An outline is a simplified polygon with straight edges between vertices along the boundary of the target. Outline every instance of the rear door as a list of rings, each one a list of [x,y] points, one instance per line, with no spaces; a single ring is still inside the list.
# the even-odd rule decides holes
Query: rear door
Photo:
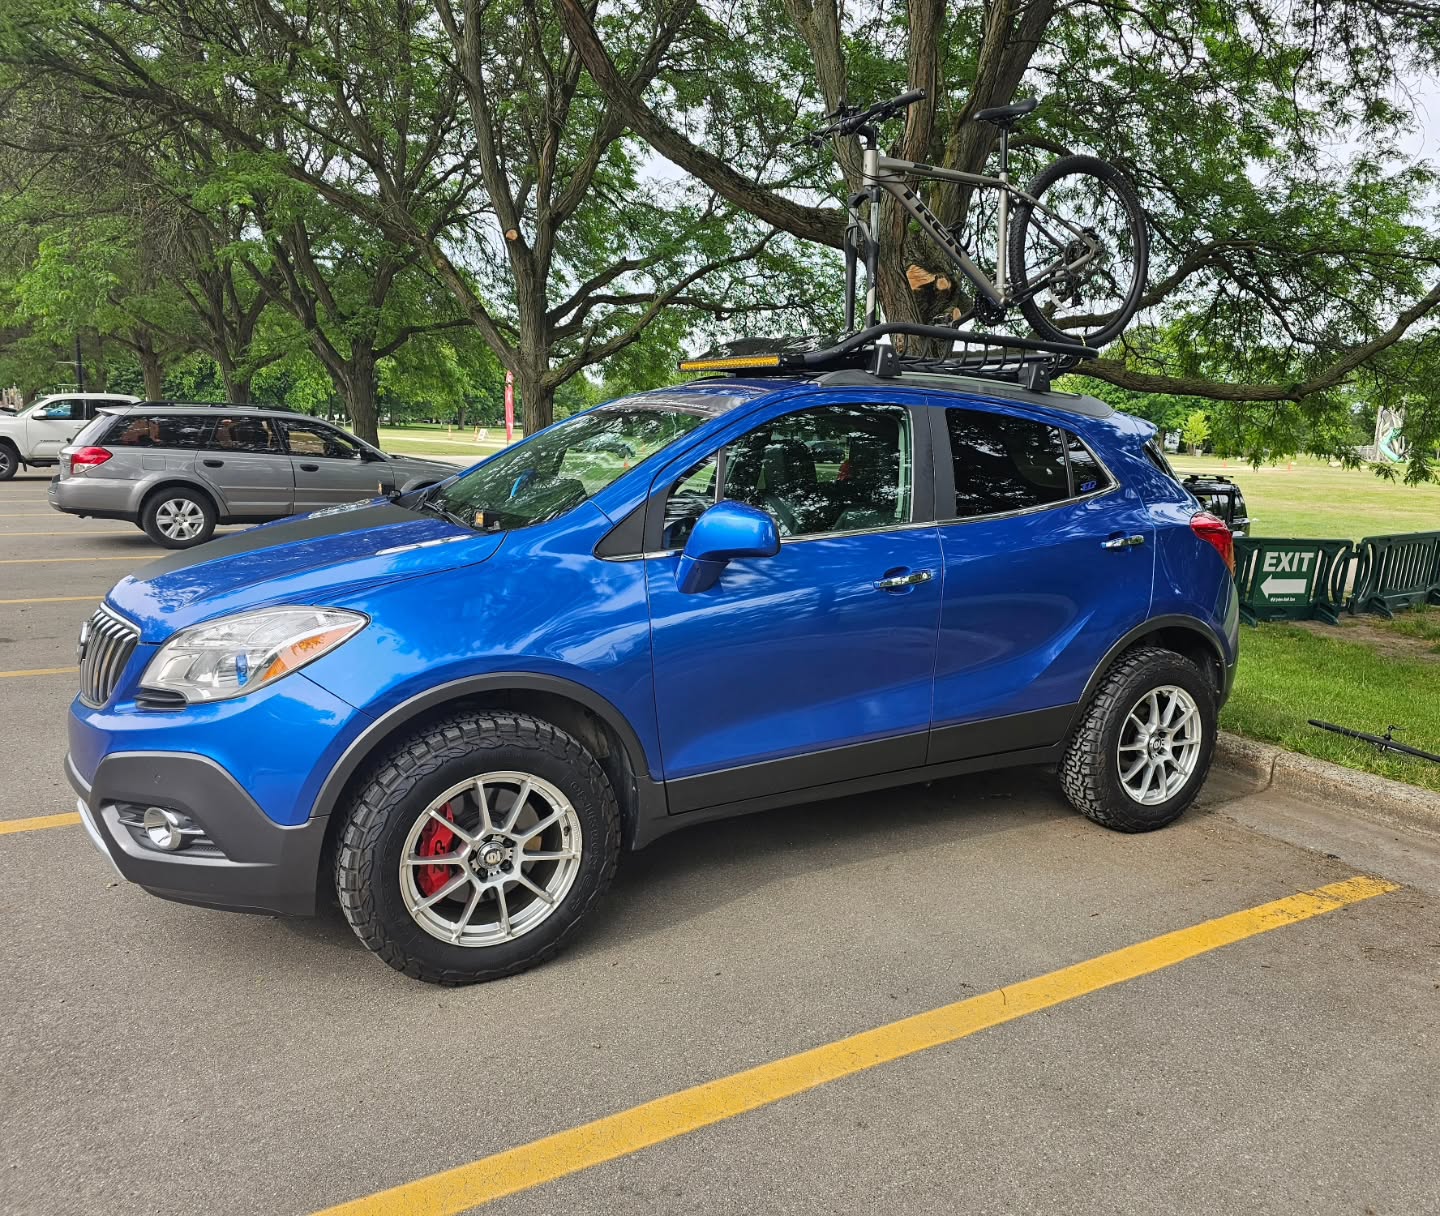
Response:
[[[55,461],[59,459],[59,453],[84,427],[88,419],[86,403],[79,399],[57,399],[40,406],[30,412],[25,419],[25,437],[26,455],[36,460]]]
[[[930,763],[1044,746],[1058,742],[1091,674],[1117,640],[1148,617],[1154,561],[1154,529],[1138,491],[1122,486],[1076,434],[1047,420],[979,401],[973,407],[937,409],[934,414],[937,459],[936,494],[944,578]]]
[[[295,489],[295,512],[300,513],[332,505],[375,497],[394,488],[394,478],[387,462],[373,458],[371,452],[346,434],[321,422],[297,419],[283,421]]]
[[[217,411],[203,448],[195,454],[195,473],[216,490],[225,505],[225,515],[241,518],[278,518],[294,513],[294,486],[290,459],[285,451],[277,419],[247,414],[228,415]]]

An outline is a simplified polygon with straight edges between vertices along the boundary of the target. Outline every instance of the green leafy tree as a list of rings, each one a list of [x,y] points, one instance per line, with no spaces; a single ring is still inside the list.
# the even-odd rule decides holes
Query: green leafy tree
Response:
[[[1192,454],[1198,455],[1210,433],[1210,425],[1208,415],[1202,410],[1197,409],[1188,414],[1183,421],[1180,432],[1182,442],[1191,449]]]

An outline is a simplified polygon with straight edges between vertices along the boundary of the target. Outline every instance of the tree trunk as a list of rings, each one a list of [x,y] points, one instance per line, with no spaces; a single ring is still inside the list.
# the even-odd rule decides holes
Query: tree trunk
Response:
[[[149,337],[145,336],[139,341],[137,355],[144,381],[144,389],[147,400],[154,401],[162,400],[163,394],[163,365]]]
[[[515,377],[515,391],[518,399],[516,412],[521,415],[524,435],[529,436],[549,425],[553,420],[553,389],[545,383],[545,364],[525,361]]]
[[[352,372],[340,386],[353,433],[363,440],[378,447],[378,408],[374,362],[373,357],[360,361],[362,366],[356,366],[356,360],[351,361]]]

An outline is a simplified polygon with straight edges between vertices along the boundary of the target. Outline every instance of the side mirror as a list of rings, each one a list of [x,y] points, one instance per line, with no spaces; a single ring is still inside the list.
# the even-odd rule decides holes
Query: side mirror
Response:
[[[415,476],[406,480],[398,489],[401,496],[435,485],[442,478],[431,476]]]
[[[772,517],[760,510],[737,502],[723,501],[706,510],[696,522],[681,556],[676,572],[677,588],[683,594],[693,594],[707,590],[717,582],[726,565],[736,559],[772,556],[779,552],[780,542],[777,525]]]
[[[367,448],[360,448],[360,460],[368,462],[388,461],[390,458],[387,454]]]

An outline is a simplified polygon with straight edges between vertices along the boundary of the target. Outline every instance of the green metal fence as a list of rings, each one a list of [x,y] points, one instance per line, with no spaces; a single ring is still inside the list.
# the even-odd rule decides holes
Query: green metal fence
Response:
[[[1395,610],[1427,603],[1440,604],[1440,531],[1433,532],[1367,537],[1355,547],[1353,589],[1348,605],[1350,612],[1372,612],[1391,618]]]
[[[1262,621],[1320,619],[1336,625],[1345,603],[1354,546],[1347,540],[1253,537],[1236,538],[1236,580],[1242,620],[1252,625]]]

